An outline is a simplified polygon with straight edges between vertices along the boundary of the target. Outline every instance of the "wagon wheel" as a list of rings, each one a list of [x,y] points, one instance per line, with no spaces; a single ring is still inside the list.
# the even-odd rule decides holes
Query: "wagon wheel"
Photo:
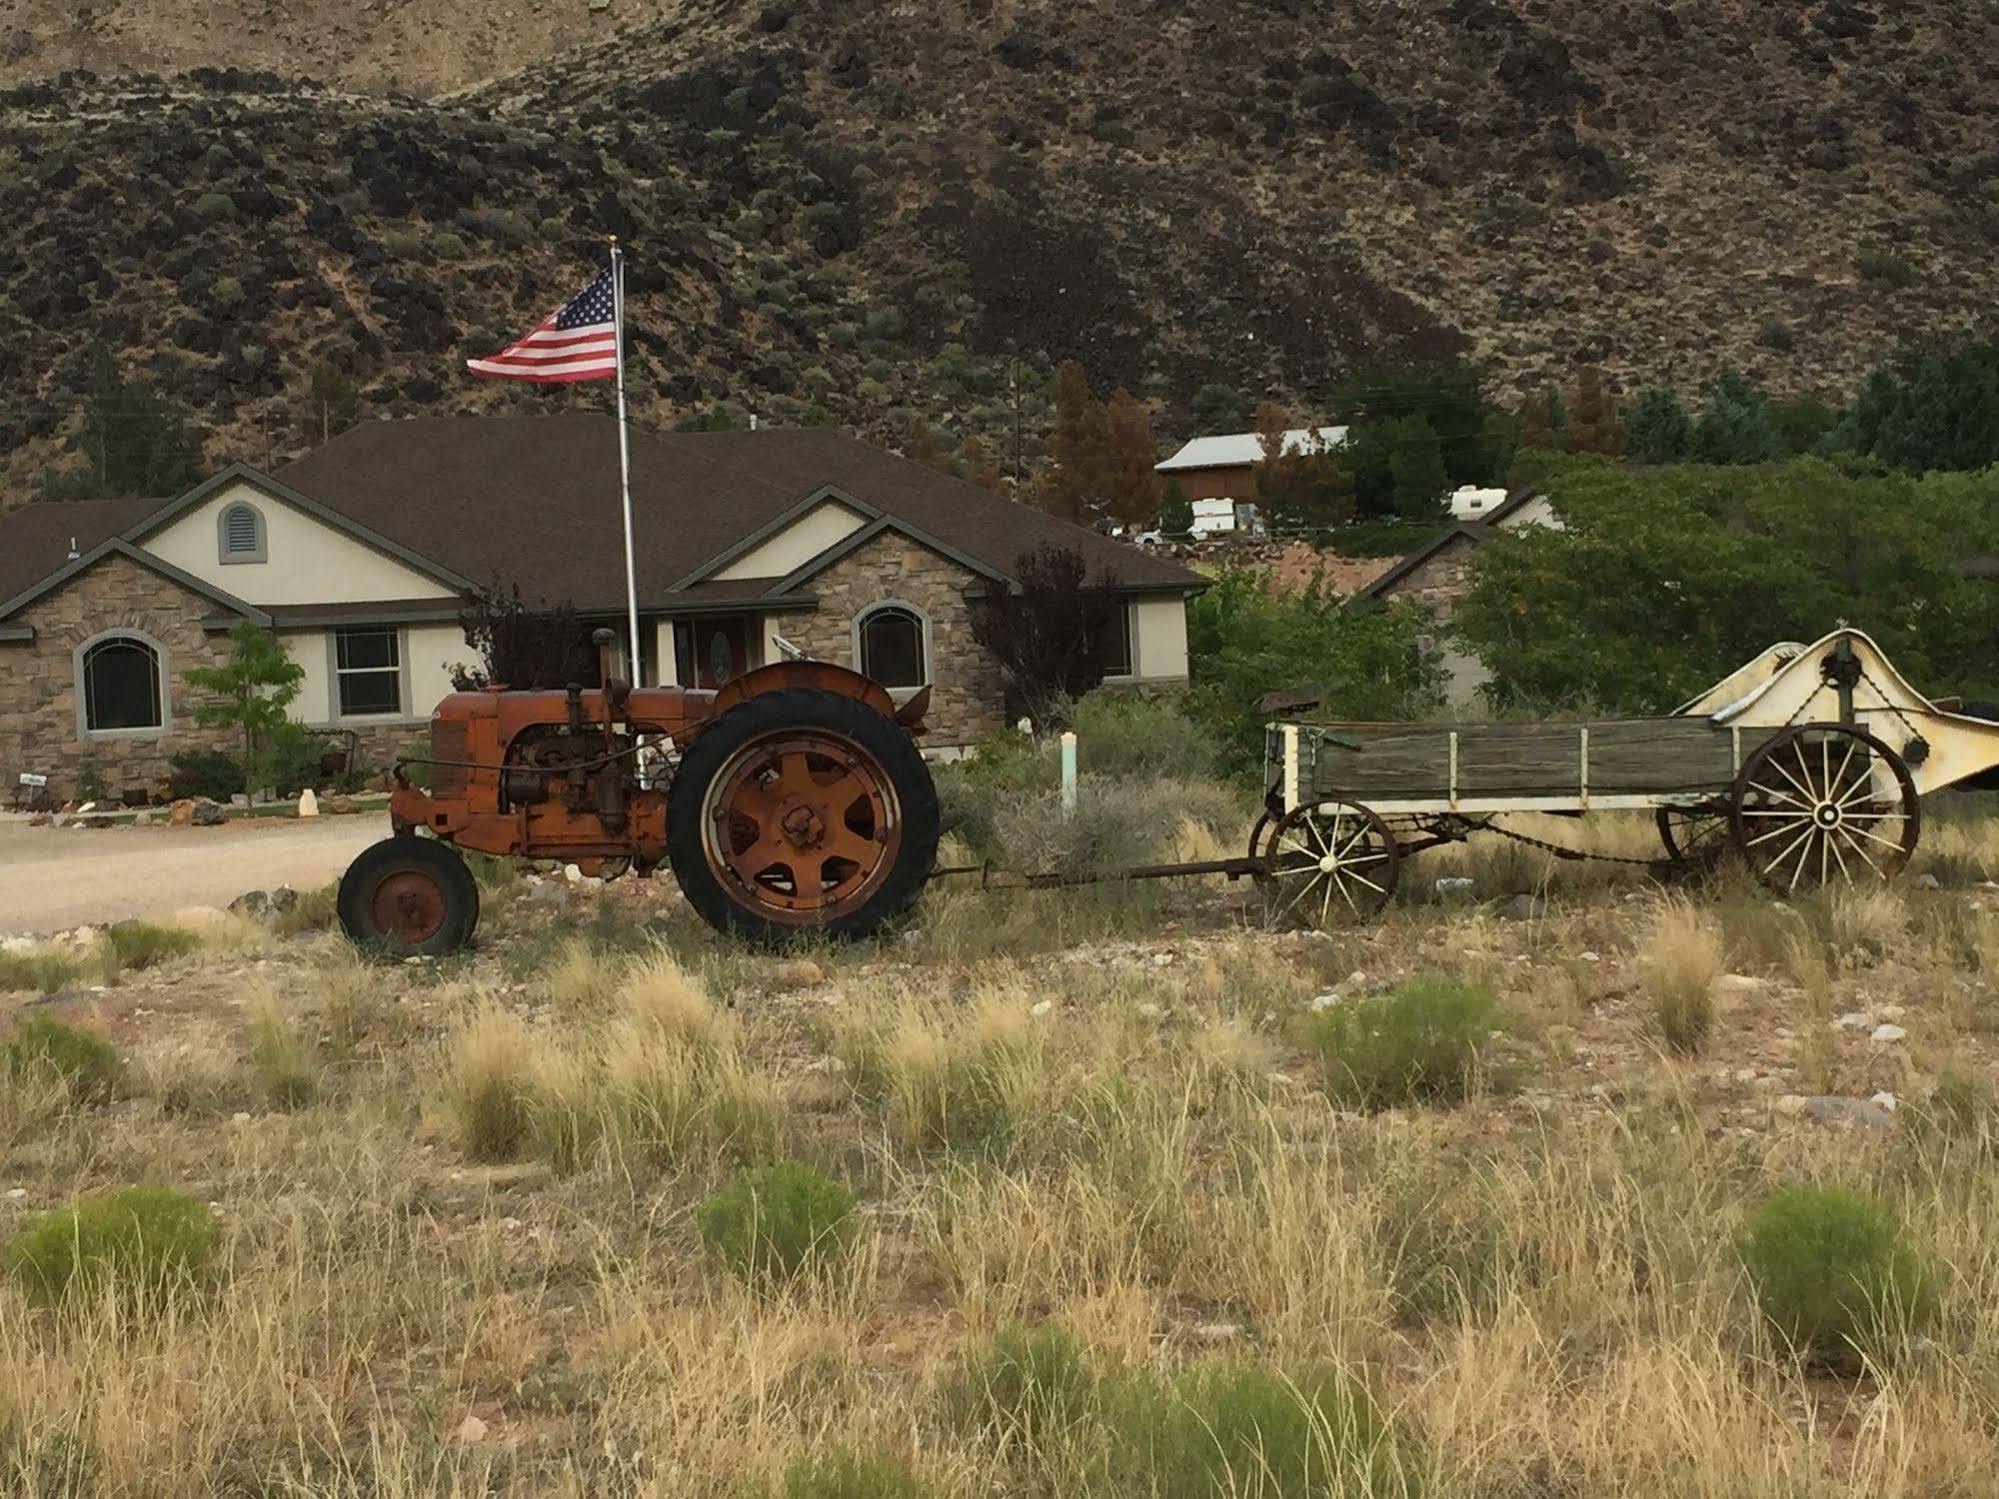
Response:
[[[1263,882],[1272,921],[1300,920],[1323,927],[1338,919],[1363,920],[1377,915],[1395,890],[1401,855],[1395,835],[1373,809],[1349,801],[1329,799],[1300,805],[1278,821],[1269,834]]]
[[[1835,877],[1850,882],[1870,878],[1889,879],[1906,867],[1920,836],[1920,805],[1905,762],[1883,742],[1861,729],[1839,724],[1810,724],[1786,731],[1759,747],[1744,764],[1733,789],[1731,816],[1734,841],[1764,884],[1786,894],[1823,885]]]
[[[1678,868],[1691,873],[1705,872],[1718,862],[1731,841],[1733,826],[1731,810],[1710,803],[1692,806],[1660,806],[1656,812],[1656,825],[1668,858]]]

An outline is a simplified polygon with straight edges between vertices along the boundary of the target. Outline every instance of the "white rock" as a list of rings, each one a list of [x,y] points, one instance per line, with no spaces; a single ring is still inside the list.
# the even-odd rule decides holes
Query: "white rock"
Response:
[[[310,787],[301,792],[298,804],[298,817],[303,818],[312,818],[319,816],[319,806],[316,794]]]
[[[9,1200],[20,1200],[26,1197],[27,1193],[25,1189],[17,1187],[7,1191],[6,1195]]]
[[[1843,1014],[1832,1022],[1832,1026],[1837,1029],[1848,1030],[1868,1029],[1875,1024],[1874,1017],[1868,1013],[1855,1011]]]
[[[1582,961],[1593,963],[1597,963],[1601,961],[1600,954],[1594,951],[1589,950],[1585,950],[1578,955]]]
[[[1870,1039],[1877,1043],[1892,1043],[1904,1040],[1908,1034],[1903,1027],[1885,1023],[1876,1027],[1871,1033]]]
[[[1043,999],[1032,1006],[1029,1013],[1037,1018],[1048,1015],[1054,1009],[1054,1002],[1049,999]]]
[[[570,863],[565,865],[563,871],[565,879],[572,884],[581,883],[585,877],[577,864]]]
[[[1320,994],[1310,1001],[1310,1008],[1315,1011],[1323,1011],[1335,1006],[1341,1002],[1343,997],[1340,993],[1335,991]]]
[[[1161,952],[1153,956],[1152,960],[1153,966],[1158,967],[1170,966],[1175,960],[1173,954],[1169,952]]]
[[[1875,1105],[1889,1112],[1894,1112],[1897,1107],[1897,1100],[1894,1094],[1885,1090],[1872,1095],[1869,1101]]]
[[[1136,1007],[1138,1013],[1142,1016],[1149,1019],[1160,1019],[1166,1014],[1165,1007],[1150,1001],[1141,1003]]]
[[[468,1414],[460,1424],[455,1433],[455,1440],[462,1444],[470,1444],[484,1440],[488,1433],[488,1425],[475,1415]]]
[[[1907,1016],[1907,1007],[1900,1005],[1888,1005],[1878,1008],[1878,1017],[1881,1021],[1890,1022],[1900,1022]]]

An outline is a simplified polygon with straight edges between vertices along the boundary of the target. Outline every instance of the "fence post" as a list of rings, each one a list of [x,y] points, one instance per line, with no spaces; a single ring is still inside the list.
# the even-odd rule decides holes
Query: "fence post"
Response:
[[[1061,736],[1061,803],[1065,816],[1073,814],[1076,809],[1078,776],[1077,761],[1077,735],[1072,731],[1065,731]]]

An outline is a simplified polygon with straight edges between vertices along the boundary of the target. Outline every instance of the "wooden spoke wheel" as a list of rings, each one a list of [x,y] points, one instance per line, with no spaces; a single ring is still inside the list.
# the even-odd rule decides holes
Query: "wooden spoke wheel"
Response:
[[[1657,808],[1656,822],[1660,838],[1670,862],[1688,873],[1700,873],[1712,868],[1728,848],[1733,835],[1732,815],[1726,806],[1669,806]]]
[[[722,929],[770,941],[811,928],[842,936],[861,935],[911,903],[934,863],[939,821],[934,787],[914,743],[899,725],[858,700],[818,689],[785,689],[749,698],[698,732],[682,761],[669,796],[668,854],[688,900],[705,919]]]
[[[1901,757],[1876,737],[1856,727],[1831,723],[1806,725],[1784,732],[1758,748],[1744,764],[1735,784],[1731,817],[1734,842],[1759,878],[1778,893],[1791,894],[1839,880],[1851,882],[1892,878],[1906,866],[1920,837],[1920,805],[1913,782]]]
[[[382,840],[361,853],[343,874],[335,904],[344,932],[358,944],[439,957],[466,944],[477,924],[480,906],[477,884],[457,851],[437,840],[404,835]]]
[[[1300,805],[1275,823],[1267,839],[1263,881],[1272,921],[1297,921],[1322,927],[1341,921],[1362,921],[1377,916],[1393,895],[1399,871],[1400,849],[1392,830],[1377,813],[1359,803],[1330,799]]]

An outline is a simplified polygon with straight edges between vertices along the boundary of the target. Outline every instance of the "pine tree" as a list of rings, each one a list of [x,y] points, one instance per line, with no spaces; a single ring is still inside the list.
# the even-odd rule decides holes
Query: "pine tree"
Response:
[[[1662,465],[1683,461],[1691,450],[1694,425],[1692,416],[1672,391],[1661,387],[1651,387],[1641,392],[1627,413],[1625,423],[1627,456],[1634,462],[1649,465]]]
[[[984,443],[976,433],[969,433],[961,444],[956,464],[960,476],[984,489],[997,493],[1004,490],[1002,478]]]
[[[1436,520],[1451,485],[1436,433],[1422,417],[1414,417],[1387,424],[1383,439],[1389,446],[1395,511],[1406,519],[1425,521]]]
[[[1786,447],[1760,392],[1732,365],[1725,367],[1709,385],[1709,401],[1693,431],[1690,456],[1697,461],[1725,465],[1747,465],[1780,460],[1786,456]]]
[[[1191,533],[1194,518],[1192,504],[1179,480],[1175,477],[1168,480],[1163,493],[1158,528],[1165,537],[1184,537]]]
[[[83,425],[78,444],[86,458],[87,468],[43,475],[42,490],[49,498],[167,497],[182,491],[201,479],[202,443],[189,427],[184,409],[144,379],[124,380],[112,355],[101,345],[92,355],[87,383]]]
[[[1538,394],[1528,396],[1523,402],[1519,412],[1520,430],[1518,445],[1521,449],[1552,450],[1557,444],[1548,396]]]
[[[1125,523],[1142,524],[1149,522],[1156,513],[1158,497],[1156,465],[1159,459],[1148,410],[1126,389],[1120,387],[1114,394],[1105,414],[1104,504],[1112,517]]]
[[[1064,519],[1082,523],[1104,502],[1109,443],[1107,413],[1090,388],[1085,373],[1076,361],[1064,361],[1057,372],[1056,425],[1050,440],[1051,464],[1035,483],[1030,498],[1037,507]]]
[[[1617,403],[1606,387],[1602,370],[1593,364],[1577,367],[1575,381],[1568,403],[1568,418],[1563,435],[1563,449],[1575,453],[1595,453],[1614,457],[1623,455],[1626,445],[1626,431],[1619,419]]]

